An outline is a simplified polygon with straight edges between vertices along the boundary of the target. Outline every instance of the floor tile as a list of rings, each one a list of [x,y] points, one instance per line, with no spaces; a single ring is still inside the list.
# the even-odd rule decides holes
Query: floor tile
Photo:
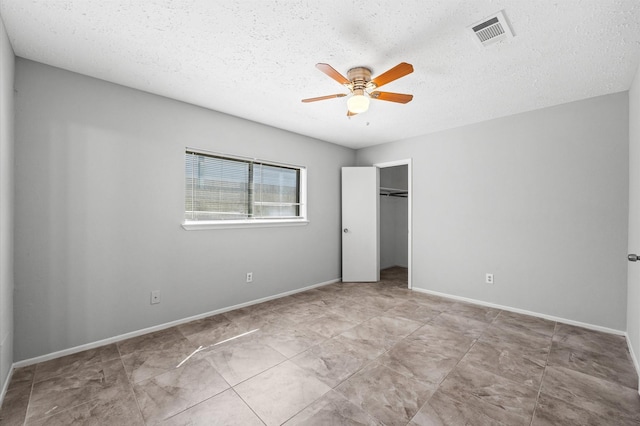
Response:
[[[532,388],[538,390],[540,386],[545,365],[544,360],[540,361],[537,352],[525,348],[511,347],[503,345],[493,345],[478,341],[474,345],[462,359],[459,365],[469,365],[482,370],[488,371],[518,383]]]
[[[273,310],[270,305],[259,303],[261,304],[255,304],[239,308],[224,312],[222,315],[226,317],[231,321],[235,321],[240,318],[247,317],[253,317],[263,315],[268,316]]]
[[[179,325],[176,328],[181,332],[183,336],[187,337],[197,333],[213,329],[227,325],[232,321],[222,314],[218,314],[220,315],[215,315],[204,318]]]
[[[311,426],[340,425],[378,425],[383,426],[380,422],[370,416],[363,410],[354,404],[350,402],[337,392],[333,391],[329,392],[285,423],[286,426],[307,425]]]
[[[553,337],[553,341],[563,343],[576,349],[604,353],[609,353],[617,357],[622,357],[628,354],[627,344],[626,339],[622,336],[596,331],[570,325],[558,323]]]
[[[136,351],[122,356],[121,359],[130,378],[133,383],[137,383],[163,373],[174,368],[197,349],[196,345],[182,336],[180,339],[163,341],[162,344],[157,344],[146,346],[148,349]]]
[[[260,328],[256,321],[251,321],[254,327],[248,327],[249,319],[246,324],[241,325],[233,321],[225,322],[221,322],[212,327],[187,335],[186,337],[196,348],[201,346],[205,347],[217,344],[218,343],[244,334],[252,330]]]
[[[457,302],[451,299],[446,298],[429,294],[422,293],[418,292],[412,292],[414,296],[414,300],[418,303],[423,304],[432,308],[445,312],[449,311]]]
[[[129,390],[107,398],[98,398],[73,407],[58,414],[39,419],[28,421],[26,426],[56,426],[79,425],[108,425],[131,426],[143,426],[144,422],[139,410],[132,392]]]
[[[263,302],[259,304],[267,310],[274,311],[278,311],[284,307],[299,303],[300,301],[291,296],[287,296],[285,297],[278,298]]]
[[[341,301],[343,302],[329,308],[330,311],[338,314],[357,324],[361,323],[383,314],[384,309],[370,306],[353,301]]]
[[[403,303],[414,300],[413,294],[408,291],[406,287],[406,282],[404,287],[399,287],[389,286],[388,283],[380,283],[381,287],[379,291],[381,294],[390,297],[397,301],[396,305],[391,308],[390,309]]]
[[[580,407],[607,418],[617,421],[624,419],[640,422],[640,396],[636,390],[573,370],[562,367],[554,367],[548,366],[546,369],[541,390],[541,394],[556,398],[574,406]]]
[[[440,353],[431,351],[428,345],[421,341],[417,340],[403,341],[393,347],[390,351],[379,357],[377,361],[397,372],[409,378],[412,378],[422,383],[435,386],[439,385],[460,360],[456,357],[448,357]]]
[[[330,338],[358,325],[358,322],[349,319],[337,313],[334,313],[329,311],[329,312],[311,319],[308,319],[301,322],[305,327],[327,338]]]
[[[515,350],[522,349],[527,349],[529,355],[535,359],[538,363],[545,363],[551,346],[552,340],[550,336],[545,336],[541,334],[524,330],[502,328],[493,324],[487,327],[478,340],[487,344],[500,347],[504,349],[511,349]]]
[[[35,375],[36,368],[39,364],[32,365],[14,369],[12,375],[11,383],[11,387],[24,386],[31,386],[33,382]]]
[[[376,363],[369,365],[336,388],[344,397],[369,414],[386,425],[405,425],[417,412],[420,408],[431,396],[435,390],[435,386],[428,386],[394,371],[383,365]]]
[[[501,311],[493,323],[494,326],[510,329],[516,331],[532,332],[544,335],[545,336],[553,336],[556,322],[532,316],[506,311]]]
[[[324,292],[319,289],[321,288],[314,288],[316,289],[309,290],[304,292],[296,293],[290,296],[291,298],[295,299],[297,303],[302,303],[314,301],[322,299]],[[330,286],[322,286],[323,289]]]
[[[95,364],[111,360],[118,359],[120,356],[116,344],[112,344],[84,351],[43,362],[37,365],[34,381],[37,382],[78,370],[90,364]]]
[[[119,359],[83,367],[85,368],[64,375],[58,375],[54,377],[34,384],[27,413],[27,420],[33,420],[56,414],[97,399],[112,400],[119,394],[131,390],[126,373],[121,361]]]
[[[312,347],[306,351],[291,359],[297,365],[303,368],[331,387],[334,387],[349,377],[360,369],[372,359],[370,351],[361,346],[355,345],[347,339],[331,339]]]
[[[6,392],[0,410],[0,426],[9,425],[22,425],[24,422],[26,417],[29,400],[31,393],[32,385],[31,381],[24,382],[24,374],[21,381],[19,377],[17,383],[14,383],[13,379]],[[31,379],[33,378],[33,374],[31,374]]]
[[[308,302],[320,307],[326,311],[324,312],[330,312],[331,307],[332,308],[341,306],[345,302],[345,297],[341,293],[335,292],[328,293],[324,292],[321,296],[317,297],[316,299]]]
[[[208,358],[216,369],[232,387],[241,382],[262,372],[282,362],[287,359],[284,355],[267,345],[256,339],[248,338],[250,339],[239,339],[228,344],[202,352],[199,356]]]
[[[452,358],[461,358],[475,342],[475,338],[467,336],[454,329],[449,328],[432,324],[426,324],[418,329],[408,336],[408,340],[419,340],[428,347],[431,352],[439,353]]]
[[[192,357],[181,366],[142,382],[134,385],[134,391],[141,411],[146,422],[153,423],[163,420],[203,401],[229,388],[229,385],[215,369],[208,358],[196,359]]]
[[[325,309],[314,303],[308,302],[288,306],[278,311],[278,314],[283,317],[296,323],[308,321],[313,319],[326,313]]]
[[[392,308],[404,302],[394,298],[387,295],[383,295],[379,293],[373,294],[365,295],[360,298],[360,302],[374,308],[378,308],[383,310],[387,310]]]
[[[282,310],[247,311],[247,313],[238,315],[235,311],[226,312],[224,315],[231,320],[231,324],[225,328],[221,328],[215,333],[209,331],[211,343],[215,343],[213,340],[219,341],[251,330],[260,329],[266,326],[276,324],[295,326],[298,322],[282,313],[287,307],[282,307]],[[201,336],[208,336],[204,331]]]
[[[500,310],[472,304],[463,302],[454,302],[446,312],[450,314],[458,315],[478,321],[486,323],[492,323],[500,312]]]
[[[325,337],[311,330],[305,326],[289,326],[285,327],[275,326],[271,326],[260,330],[260,333],[256,333],[254,339],[276,350],[287,358],[291,358],[303,352],[309,348],[326,340]]]
[[[537,426],[554,426],[558,425],[567,426],[601,426],[605,425],[626,426],[637,426],[638,422],[628,419],[618,417],[614,418],[606,415],[600,415],[590,411],[581,406],[575,406],[558,399],[543,394],[539,397],[534,416],[532,425]]]
[[[435,318],[430,324],[456,331],[465,336],[473,339],[477,339],[482,334],[489,324],[485,322],[469,318],[461,315],[451,314],[444,312]]]
[[[281,364],[266,371],[246,381],[234,388],[239,395],[260,418],[264,422],[268,425],[280,425],[332,389],[331,388],[307,372],[290,361],[286,361]]]
[[[407,268],[398,266],[394,266],[392,267],[386,268],[380,271],[380,279],[384,281],[392,280],[393,281],[401,281],[406,288],[408,276]]]
[[[492,426],[501,425],[510,426],[518,423],[506,423],[514,420],[513,416],[505,415],[504,410],[491,404],[486,404],[476,398],[471,398],[464,401],[458,401],[451,398],[438,391],[431,398],[412,419],[408,426],[457,426],[462,425],[485,426]],[[516,422],[522,420],[523,424],[527,424],[525,419],[515,418]]]
[[[246,404],[238,396],[233,389],[229,389],[186,410],[164,421],[160,424],[168,426],[235,426],[263,426],[264,424]]]
[[[400,339],[409,335],[423,325],[420,322],[399,317],[400,318],[395,318],[384,315],[382,316],[376,317],[366,322],[365,325],[377,329],[381,333],[387,336],[392,336]]]
[[[178,340],[184,340],[184,336],[180,332],[176,326],[171,328],[134,337],[117,343],[117,346],[121,355],[130,354],[137,351],[153,351],[165,348]]]
[[[339,337],[348,339],[354,344],[364,348],[368,348],[374,358],[388,350],[399,341],[410,334],[421,326],[421,323],[403,318],[379,317],[375,317],[341,334]]]
[[[462,402],[475,398],[486,404],[490,404],[502,410],[502,421],[508,424],[529,424],[532,418],[538,391],[530,387],[519,384],[492,373],[466,365],[456,367],[441,385],[438,391],[455,400]]]
[[[627,357],[621,359],[610,354],[593,352],[586,350],[580,350],[560,342],[554,342],[549,355],[548,364],[552,366],[561,366],[622,385],[630,388],[637,389],[638,383],[638,378],[634,367]]]
[[[423,323],[429,322],[441,313],[441,311],[432,307],[423,305],[411,300],[410,301],[406,301],[394,307],[389,310],[385,311],[385,316],[405,318]]]

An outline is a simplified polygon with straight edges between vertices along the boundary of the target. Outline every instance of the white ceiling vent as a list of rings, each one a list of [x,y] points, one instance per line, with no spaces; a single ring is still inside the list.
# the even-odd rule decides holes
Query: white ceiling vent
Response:
[[[502,10],[495,14],[476,23],[468,27],[473,34],[474,39],[479,46],[486,46],[513,37],[513,34]]]

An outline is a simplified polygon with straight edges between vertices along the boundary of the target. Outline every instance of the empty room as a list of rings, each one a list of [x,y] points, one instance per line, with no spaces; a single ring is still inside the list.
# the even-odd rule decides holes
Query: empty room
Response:
[[[350,1],[0,0],[0,425],[639,425],[640,415],[640,2],[636,0],[451,0],[354,2]]]

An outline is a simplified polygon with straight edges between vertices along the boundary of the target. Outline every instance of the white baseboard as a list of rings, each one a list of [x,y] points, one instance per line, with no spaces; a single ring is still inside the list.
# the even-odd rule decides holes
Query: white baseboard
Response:
[[[3,382],[2,390],[0,394],[0,406],[4,400],[7,390],[13,375],[14,368],[16,368],[15,362],[10,369],[9,373],[4,383]]]
[[[112,337],[62,350],[28,359],[15,362],[12,369],[27,366],[83,351],[118,342],[127,339],[149,333],[166,329],[178,325],[237,309],[302,292],[341,281],[341,277],[333,280],[320,283],[274,295],[227,307],[185,318],[158,325]]]
[[[413,287],[413,290],[419,292],[465,302],[477,305],[499,309],[512,312],[541,318],[553,321],[576,326],[606,333],[624,336],[626,332],[614,329],[568,319],[549,315],[511,307],[487,302],[469,298],[447,294],[425,289]]]
[[[639,377],[638,390],[639,395],[640,393],[640,365],[637,357],[633,349],[628,333],[625,333],[625,335],[630,354],[636,370],[637,376]]]

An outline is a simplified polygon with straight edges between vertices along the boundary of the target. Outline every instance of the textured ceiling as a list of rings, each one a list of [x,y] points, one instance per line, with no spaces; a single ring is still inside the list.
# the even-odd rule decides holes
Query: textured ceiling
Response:
[[[0,11],[16,55],[69,70],[354,148],[368,146],[590,97],[628,90],[640,59],[640,1],[636,0],[431,0],[347,1],[343,0],[271,1],[151,0],[147,1],[101,0],[0,0]],[[403,61],[413,64],[415,72],[384,87],[386,91],[414,94],[414,101],[405,105],[373,100],[369,111],[350,119],[346,118],[346,97],[303,105],[300,99],[347,91],[313,66],[324,61],[345,75],[349,67],[369,66],[375,76]],[[500,10],[504,10],[516,37],[483,49],[476,45],[467,27]]]

